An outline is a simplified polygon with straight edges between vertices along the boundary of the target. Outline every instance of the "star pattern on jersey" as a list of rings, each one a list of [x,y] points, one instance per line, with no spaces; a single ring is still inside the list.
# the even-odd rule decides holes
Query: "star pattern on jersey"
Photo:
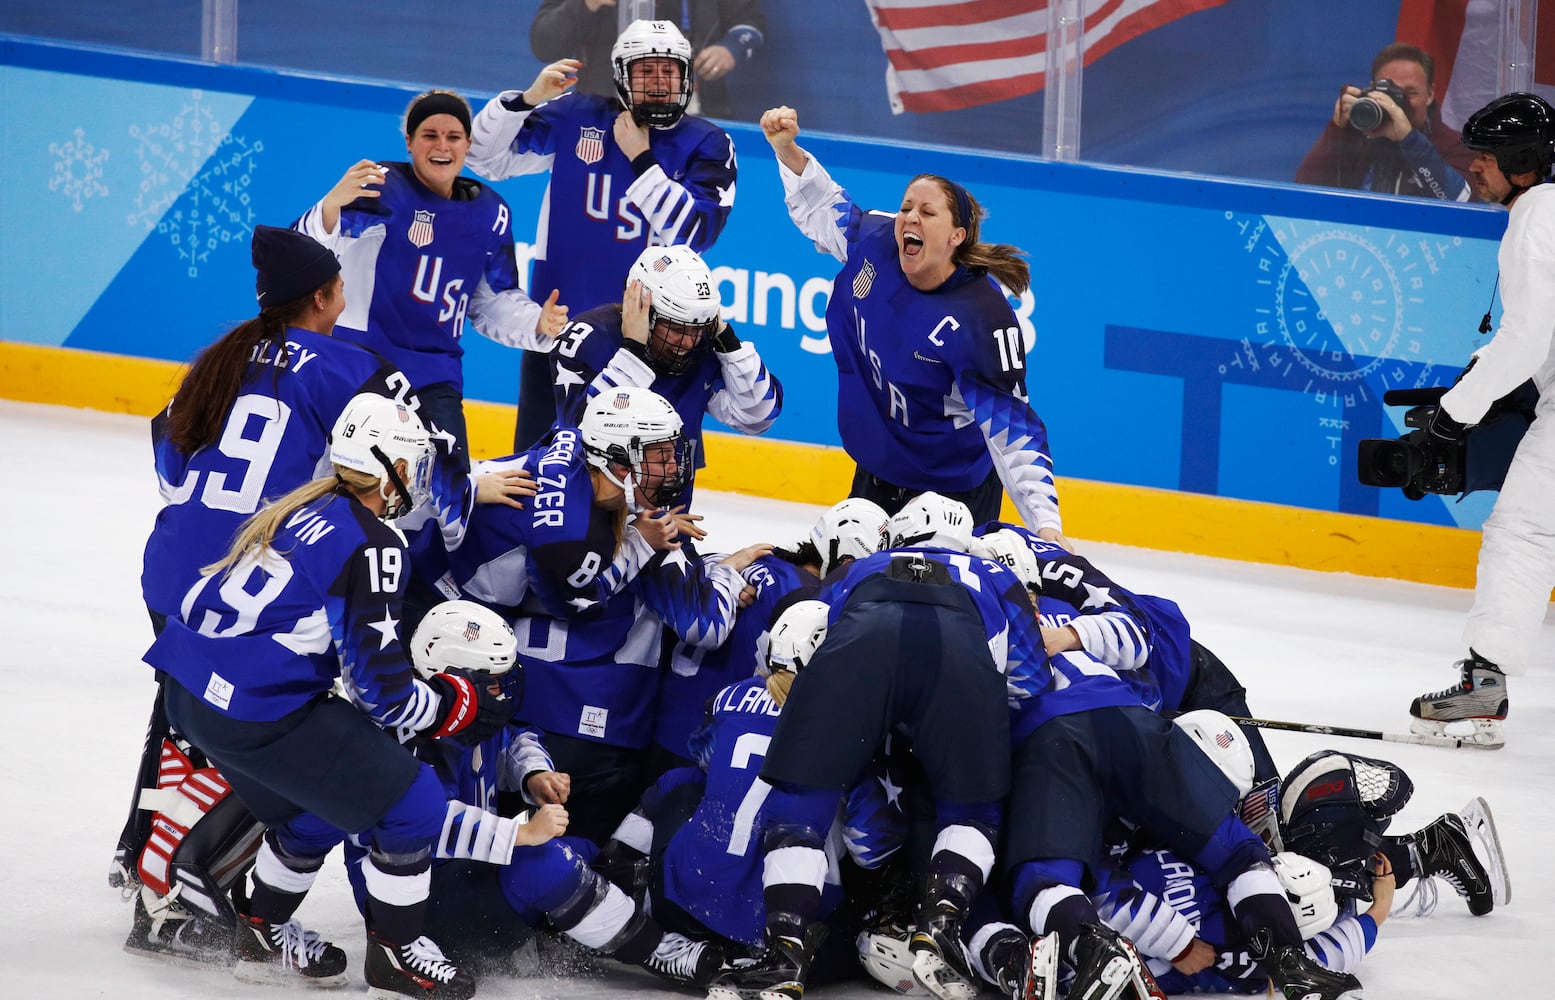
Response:
[[[557,364],[554,381],[554,385],[565,393],[573,387],[582,387],[585,383],[580,372],[562,364]]]
[[[724,187],[714,186],[718,194],[720,207],[729,208],[733,207],[735,196],[736,185],[732,180],[728,187]]]
[[[598,602],[592,599],[580,597],[569,599],[566,603],[580,611],[586,610],[595,606]]]
[[[1103,586],[1099,587],[1083,580],[1082,585],[1087,593],[1086,601],[1080,606],[1080,610],[1105,607],[1118,603],[1110,593],[1110,588]]]
[[[903,790],[903,786],[897,786],[892,782],[889,774],[882,774],[877,779],[885,792],[887,803],[890,805],[899,807],[899,796]]]
[[[370,627],[380,633],[380,651],[386,648],[392,643],[398,641],[397,627],[400,621],[393,617],[390,608],[386,605],[383,619],[368,623]]]

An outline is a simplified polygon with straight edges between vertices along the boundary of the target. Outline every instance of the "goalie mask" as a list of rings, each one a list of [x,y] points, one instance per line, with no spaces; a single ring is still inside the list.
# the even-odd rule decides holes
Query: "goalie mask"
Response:
[[[686,489],[694,471],[694,444],[682,436],[682,417],[666,399],[649,389],[629,386],[603,391],[587,403],[579,428],[588,464],[601,470],[605,478],[625,491],[628,509],[635,513],[646,507],[665,507],[677,501]]]
[[[1292,852],[1281,852],[1272,857],[1272,866],[1282,886],[1303,940],[1307,940],[1330,928],[1338,917],[1338,905],[1332,882],[1331,872],[1327,867],[1300,854]]]
[[[677,125],[685,113],[692,93],[692,50],[690,44],[673,22],[661,20],[638,20],[631,23],[618,37],[611,51],[611,62],[618,99],[640,125],[661,130]],[[667,59],[679,71],[639,73],[640,80],[633,84],[632,65],[643,59]]]
[[[770,630],[767,655],[768,673],[789,671],[796,674],[809,664],[824,640],[828,629],[829,605],[819,600],[805,600],[794,603],[781,613]]]
[[[835,505],[818,520],[811,530],[811,539],[821,558],[820,576],[824,578],[840,565],[844,558],[861,559],[886,548],[888,516],[883,509],[868,499],[855,497],[846,499]]]
[[[1389,762],[1336,751],[1320,751],[1303,760],[1283,779],[1280,797],[1280,813],[1284,847],[1329,867],[1336,892],[1343,896],[1370,898],[1369,863],[1392,816],[1405,806],[1413,793],[1412,782],[1398,766]]]
[[[649,337],[646,352],[651,365],[662,374],[677,375],[693,369],[719,327],[720,301],[709,269],[701,257],[685,245],[647,247],[629,269],[628,281],[637,280],[650,292]]]
[[[429,500],[432,470],[435,454],[430,436],[415,413],[396,400],[370,393],[363,393],[353,397],[334,424],[331,434],[329,458],[332,464],[377,477],[380,481],[379,494],[387,505],[381,519],[391,520],[408,513]],[[395,466],[402,460],[405,466],[403,473]]]
[[[1020,532],[1010,528],[998,528],[983,535],[973,538],[968,551],[972,554],[1001,564],[1012,571],[1028,589],[1041,592],[1041,568],[1035,555]]]
[[[890,548],[929,547],[968,552],[972,541],[972,514],[964,503],[933,492],[924,492],[909,502],[889,521]]]

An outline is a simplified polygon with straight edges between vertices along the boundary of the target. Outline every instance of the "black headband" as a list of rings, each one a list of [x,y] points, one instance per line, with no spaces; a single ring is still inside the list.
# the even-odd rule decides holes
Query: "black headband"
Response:
[[[460,96],[446,92],[432,92],[416,100],[407,113],[406,120],[406,136],[413,136],[420,125],[428,118],[434,115],[443,114],[451,115],[461,122],[468,136],[472,130],[472,122],[468,104]]]

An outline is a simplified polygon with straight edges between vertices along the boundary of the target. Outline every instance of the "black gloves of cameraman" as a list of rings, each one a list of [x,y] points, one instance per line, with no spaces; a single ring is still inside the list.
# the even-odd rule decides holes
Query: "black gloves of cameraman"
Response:
[[[511,719],[518,705],[502,695],[491,675],[485,671],[448,670],[431,677],[427,683],[441,698],[444,709],[443,718],[429,734],[434,737],[451,736],[455,741],[467,746],[473,746],[500,731]]]
[[[1467,432],[1467,427],[1449,415],[1444,407],[1438,403],[1427,425],[1427,431],[1432,438],[1448,443],[1456,443],[1463,440]]]

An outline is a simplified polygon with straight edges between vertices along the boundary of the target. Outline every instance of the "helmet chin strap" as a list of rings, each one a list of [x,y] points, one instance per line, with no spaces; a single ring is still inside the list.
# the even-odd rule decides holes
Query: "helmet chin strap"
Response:
[[[606,462],[601,471],[608,481],[622,490],[628,512],[632,514],[641,513],[643,509],[637,500],[638,489],[634,474],[630,470],[624,480],[616,477],[611,466],[618,463]]]
[[[385,468],[386,476],[380,479],[379,494],[386,504],[385,513],[381,516],[381,520],[392,520],[413,508],[412,499],[407,487],[395,469],[393,463],[377,445],[373,445],[371,451]],[[398,493],[400,501],[397,506],[387,491],[389,485]]]

